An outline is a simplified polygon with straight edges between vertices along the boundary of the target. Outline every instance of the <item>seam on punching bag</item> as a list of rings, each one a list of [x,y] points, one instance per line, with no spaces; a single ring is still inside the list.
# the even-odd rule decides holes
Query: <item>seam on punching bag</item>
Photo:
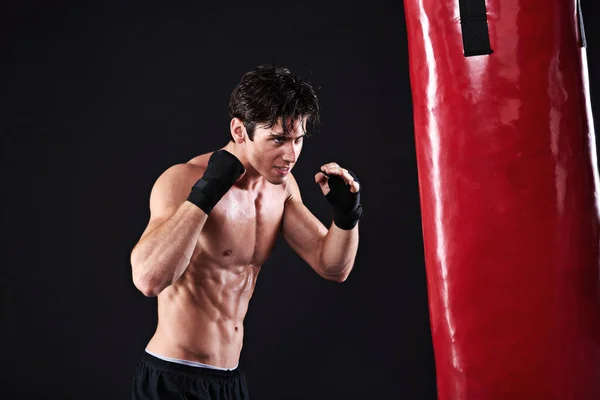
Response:
[[[585,33],[584,24],[581,5],[581,1],[577,0],[577,12],[579,28],[580,36],[580,43],[581,47],[587,48],[587,42]]]
[[[489,37],[489,31],[487,23],[486,7],[485,0],[459,0],[459,4],[461,21],[461,27],[464,52],[465,57],[481,55],[485,55],[493,53],[491,49]]]

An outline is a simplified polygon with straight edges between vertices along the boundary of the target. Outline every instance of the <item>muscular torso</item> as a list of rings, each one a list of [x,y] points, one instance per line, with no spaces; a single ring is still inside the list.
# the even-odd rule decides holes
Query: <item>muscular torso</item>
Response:
[[[215,206],[205,224],[188,267],[180,278],[158,296],[158,327],[147,349],[164,356],[199,362],[223,368],[234,368],[238,363],[243,341],[243,323],[261,266],[271,253],[280,229],[287,192],[284,184],[277,186],[262,180],[253,188],[244,189],[234,185]]]

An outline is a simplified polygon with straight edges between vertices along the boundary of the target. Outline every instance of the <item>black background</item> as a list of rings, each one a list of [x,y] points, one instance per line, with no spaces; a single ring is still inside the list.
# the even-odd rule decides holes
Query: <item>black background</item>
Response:
[[[156,324],[155,299],[146,298],[133,287],[128,256],[148,221],[148,194],[155,179],[169,166],[223,146],[228,139],[227,99],[242,74],[260,64],[271,63],[287,67],[320,88],[323,125],[306,143],[295,172],[307,206],[328,225],[331,211],[312,178],[321,164],[334,160],[356,172],[361,180],[365,217],[361,224],[361,243],[354,271],[343,285],[322,280],[281,241],[262,270],[246,320],[246,335],[241,361],[254,399],[436,399],[435,370],[429,325],[404,14],[402,1],[332,2],[309,0],[298,3],[277,1],[204,3],[192,1],[51,2],[23,0],[6,5],[2,14],[1,56],[2,68],[2,166],[1,247],[2,336],[0,393],[15,399],[128,399],[133,369]],[[600,85],[600,35],[592,0],[582,1],[586,22],[593,111],[598,116]]]

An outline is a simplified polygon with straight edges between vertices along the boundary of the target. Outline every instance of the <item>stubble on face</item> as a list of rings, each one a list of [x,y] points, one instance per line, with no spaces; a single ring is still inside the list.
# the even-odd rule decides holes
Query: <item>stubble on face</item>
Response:
[[[252,164],[259,174],[272,184],[281,184],[285,182],[291,170],[297,161],[300,154],[305,136],[306,118],[295,121],[286,135],[280,122],[271,127],[263,125],[257,125],[254,134],[254,139],[251,144],[249,158]]]

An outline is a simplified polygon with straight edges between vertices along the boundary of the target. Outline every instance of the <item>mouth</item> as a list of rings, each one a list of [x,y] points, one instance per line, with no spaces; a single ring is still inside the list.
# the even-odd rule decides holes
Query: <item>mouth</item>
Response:
[[[290,169],[290,167],[279,167],[275,166],[276,171],[281,175],[287,175],[289,173]]]

